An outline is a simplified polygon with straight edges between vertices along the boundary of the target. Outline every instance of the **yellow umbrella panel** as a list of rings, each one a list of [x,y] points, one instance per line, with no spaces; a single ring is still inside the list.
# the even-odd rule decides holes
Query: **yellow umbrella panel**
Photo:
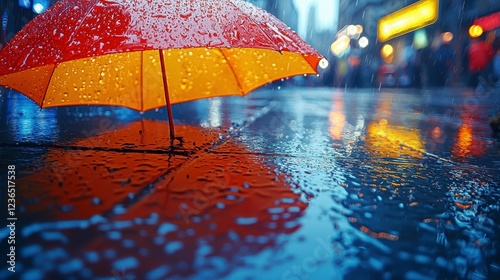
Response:
[[[24,93],[43,108],[59,106],[90,104],[123,106],[140,111],[144,111],[165,106],[166,104],[159,49],[126,53],[112,54],[63,62],[57,65],[48,65],[0,76],[0,83]],[[189,49],[162,50],[168,85],[168,92],[172,104],[204,98],[217,96],[244,95],[261,86],[275,80],[290,76],[304,74],[316,74],[316,69],[312,66],[318,58],[285,51],[281,53],[273,50],[245,48],[238,49],[234,48],[223,49],[215,48],[193,48]],[[33,77],[30,81],[26,81],[26,77]]]

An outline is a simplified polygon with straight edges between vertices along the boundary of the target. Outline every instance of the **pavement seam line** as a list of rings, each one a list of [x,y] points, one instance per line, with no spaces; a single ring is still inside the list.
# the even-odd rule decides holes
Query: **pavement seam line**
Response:
[[[61,145],[48,143],[44,144],[37,143],[31,142],[26,142],[22,143],[11,144],[7,143],[1,143],[0,147],[17,148],[48,148],[63,149],[81,151],[102,151],[106,152],[129,153],[134,153],[157,154],[167,154],[176,155],[189,156],[189,151],[185,150],[175,150],[174,148],[168,149],[158,149],[154,150],[146,149],[117,148],[96,147],[92,147],[73,145]]]
[[[275,107],[277,103],[277,102],[273,100],[267,105],[262,108],[256,113],[247,119],[248,121],[245,120],[243,125],[234,130],[229,133],[224,137],[218,141],[208,147],[207,150],[210,151],[224,144],[231,139],[241,131],[246,128],[248,127],[257,120],[271,111],[271,109]]]
[[[249,117],[247,122],[230,133],[225,137],[216,142],[209,147],[204,149],[202,148],[196,152],[188,155],[189,159],[182,163],[175,169],[169,169],[164,173],[159,175],[152,183],[154,186],[162,177],[166,182],[166,187],[167,191],[170,184],[181,170],[188,167],[198,160],[205,156],[209,155],[211,150],[225,143],[229,140],[240,131],[246,128],[251,124],[261,117],[269,112],[273,108],[276,106],[277,102],[273,100],[266,106],[265,106],[253,115]]]

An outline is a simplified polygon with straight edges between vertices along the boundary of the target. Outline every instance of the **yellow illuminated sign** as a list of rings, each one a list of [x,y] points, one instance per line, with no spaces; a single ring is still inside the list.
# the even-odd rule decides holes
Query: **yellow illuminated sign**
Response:
[[[378,23],[378,41],[383,42],[399,36],[432,24],[436,22],[438,17],[439,4],[439,0],[422,0],[417,2],[381,18]]]

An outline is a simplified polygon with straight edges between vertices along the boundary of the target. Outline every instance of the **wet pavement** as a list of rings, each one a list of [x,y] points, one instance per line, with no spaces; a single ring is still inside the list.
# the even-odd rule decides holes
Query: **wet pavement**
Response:
[[[393,89],[346,91],[339,89],[284,88],[258,90],[245,97],[230,97],[196,101],[174,106],[175,130],[182,141],[169,142],[165,109],[140,114],[129,109],[108,107],[61,107],[41,110],[21,94],[2,89],[0,105],[0,147],[3,185],[8,165],[16,165],[16,272],[0,270],[0,279],[366,279],[499,279],[500,272],[500,145],[488,126],[488,116],[500,110],[500,94],[496,92],[476,92],[465,89],[407,90]],[[2,226],[0,237],[4,240],[11,232]]]

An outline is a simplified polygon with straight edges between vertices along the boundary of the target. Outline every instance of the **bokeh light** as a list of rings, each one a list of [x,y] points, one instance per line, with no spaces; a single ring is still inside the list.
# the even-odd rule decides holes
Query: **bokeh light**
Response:
[[[329,63],[327,59],[324,58],[320,60],[319,63],[319,67],[322,69],[326,69],[329,65]]]
[[[365,37],[361,37],[358,42],[359,46],[362,48],[366,48],[368,46],[369,42],[369,40]]]
[[[358,29],[357,28],[355,25],[349,25],[347,28],[347,34],[350,38],[351,37],[357,34]]]
[[[19,0],[18,3],[19,6],[25,8],[29,9],[31,6],[31,1],[29,0]]]
[[[336,41],[332,43],[331,48],[332,53],[337,56],[341,55],[341,54],[349,48],[350,44],[350,39],[348,36],[344,35],[342,36],[340,36]]]
[[[424,29],[420,29],[420,30],[415,31],[413,41],[413,47],[418,50],[418,49],[422,49],[428,46],[429,42],[428,41],[427,35]]]
[[[454,37],[453,33],[449,32],[445,32],[441,34],[442,41],[445,43],[448,43],[452,41]]]
[[[43,13],[49,6],[48,0],[34,0],[33,3],[32,9],[34,13],[39,14]]]
[[[363,26],[361,25],[357,25],[355,26],[357,31],[356,30],[357,34],[361,34],[363,31]]]
[[[386,44],[382,47],[381,51],[381,55],[385,62],[388,64],[392,63],[394,56],[394,49],[391,44]]]
[[[386,58],[392,55],[393,55],[394,51],[393,47],[389,44],[386,44],[382,47],[381,52],[382,57]]]
[[[483,30],[481,26],[477,25],[472,25],[469,29],[469,34],[471,38],[476,38],[480,37],[483,33]]]

